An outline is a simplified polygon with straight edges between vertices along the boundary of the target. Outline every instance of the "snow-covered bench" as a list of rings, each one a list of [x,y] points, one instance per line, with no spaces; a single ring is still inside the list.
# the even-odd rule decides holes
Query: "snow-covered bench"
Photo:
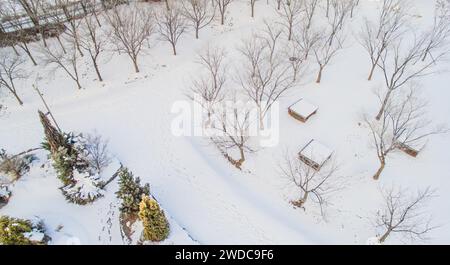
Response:
[[[299,159],[309,166],[316,170],[320,170],[325,163],[332,157],[333,151],[327,147],[316,140],[312,139],[300,150],[299,155]]]
[[[300,121],[305,123],[311,116],[317,113],[318,107],[314,105],[306,100],[302,98],[293,104],[288,108],[288,113],[294,118]]]

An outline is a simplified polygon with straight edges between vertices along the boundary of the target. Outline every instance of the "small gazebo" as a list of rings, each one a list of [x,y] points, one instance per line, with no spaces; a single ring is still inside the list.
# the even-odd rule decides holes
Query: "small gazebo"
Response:
[[[319,171],[326,162],[332,157],[333,151],[321,143],[313,139],[312,139],[300,150],[299,155],[299,159],[307,165],[318,171]]]
[[[289,105],[288,111],[289,115],[298,120],[304,123],[313,115],[317,113],[318,109],[318,107],[313,104],[302,98],[301,99],[297,101],[290,106]]]

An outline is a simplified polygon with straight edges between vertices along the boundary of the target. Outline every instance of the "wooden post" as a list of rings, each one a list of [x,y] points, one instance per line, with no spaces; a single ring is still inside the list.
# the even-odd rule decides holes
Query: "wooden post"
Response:
[[[33,88],[35,89],[42,101],[44,105],[47,110],[48,113],[51,117],[59,132],[63,132],[62,131],[59,126],[51,111],[44,98],[42,93],[40,91],[37,86],[33,84]]]

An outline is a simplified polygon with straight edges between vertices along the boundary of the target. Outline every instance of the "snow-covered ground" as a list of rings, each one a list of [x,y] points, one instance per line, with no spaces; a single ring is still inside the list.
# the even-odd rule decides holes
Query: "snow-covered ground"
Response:
[[[277,15],[272,6],[263,1],[256,2],[255,19],[250,18],[249,1],[235,0],[230,6],[229,15],[225,26],[220,26],[218,21],[200,31],[200,39],[196,40],[192,32],[182,35],[177,49],[179,54],[173,57],[169,43],[155,40],[151,49],[139,59],[141,70],[139,74],[133,73],[132,64],[124,54],[111,56],[100,66],[105,82],[98,82],[88,57],[82,59],[82,90],[78,90],[61,70],[51,76],[49,68],[28,66],[34,75],[17,86],[25,104],[21,108],[6,91],[2,92],[1,104],[8,106],[0,115],[0,147],[14,154],[40,145],[44,136],[36,111],[44,107],[31,85],[37,82],[64,131],[97,132],[108,139],[111,153],[145,182],[150,184],[150,189],[170,218],[172,232],[167,242],[176,244],[363,244],[378,234],[372,223],[373,217],[382,204],[379,187],[393,184],[414,189],[430,186],[438,189],[438,197],[433,198],[427,209],[440,227],[430,233],[427,243],[450,244],[450,161],[447,153],[450,146],[449,134],[432,138],[417,158],[412,158],[402,153],[393,154],[378,182],[371,179],[378,166],[376,154],[370,145],[369,131],[361,125],[363,112],[376,114],[378,102],[373,90],[384,85],[380,75],[376,74],[373,81],[368,82],[369,58],[355,39],[361,27],[362,16],[373,14],[380,5],[375,1],[361,1],[355,17],[349,23],[350,27],[345,47],[325,71],[321,85],[315,83],[316,65],[312,62],[308,74],[299,86],[280,99],[280,141],[277,146],[264,148],[249,156],[241,172],[232,167],[205,137],[176,137],[171,133],[172,105],[179,100],[186,100],[188,85],[198,70],[197,55],[209,45],[219,45],[226,48],[232,61],[242,39],[261,26],[264,19],[275,20]],[[121,244],[118,221],[118,203],[115,197],[116,184],[108,186],[104,197],[90,205],[80,206],[66,202],[59,189],[59,181],[48,167],[40,168],[46,156],[39,152],[41,162],[13,185],[11,201],[0,210],[0,214],[28,218],[38,216],[43,219],[53,238],[52,244]],[[280,174],[279,167],[285,149],[298,150],[311,139],[316,139],[333,150],[340,167],[339,173],[345,180],[344,188],[333,196],[324,221],[317,206],[311,205],[305,211],[291,206],[292,191]],[[448,100],[450,96],[448,72],[443,72],[422,78],[422,94],[429,102],[429,114],[433,121],[450,123]],[[287,107],[300,98],[307,99],[319,107],[319,112],[304,124],[287,115]],[[425,26],[431,24],[435,0],[414,0],[414,24]],[[403,243],[395,235],[388,243]]]

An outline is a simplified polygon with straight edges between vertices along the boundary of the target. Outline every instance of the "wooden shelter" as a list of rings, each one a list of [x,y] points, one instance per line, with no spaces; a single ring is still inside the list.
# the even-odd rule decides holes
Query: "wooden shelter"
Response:
[[[312,104],[306,100],[302,98],[296,102],[290,106],[289,105],[288,111],[289,115],[298,120],[304,123],[313,115],[317,113],[318,107]]]
[[[319,171],[326,162],[332,157],[333,151],[328,148],[324,145],[317,141],[312,139],[302,148],[298,154],[299,155],[299,159],[307,165],[318,171]]]

